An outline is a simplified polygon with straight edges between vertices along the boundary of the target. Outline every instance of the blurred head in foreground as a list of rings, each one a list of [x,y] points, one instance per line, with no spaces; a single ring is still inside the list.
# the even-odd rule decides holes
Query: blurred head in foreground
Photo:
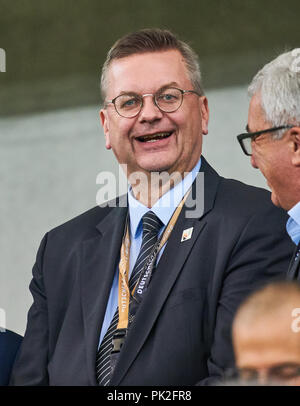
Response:
[[[277,384],[282,385],[300,385],[300,284],[295,282],[276,282],[268,285],[249,296],[236,313],[233,324],[233,340],[236,362],[236,375],[241,382],[250,382],[261,385]]]

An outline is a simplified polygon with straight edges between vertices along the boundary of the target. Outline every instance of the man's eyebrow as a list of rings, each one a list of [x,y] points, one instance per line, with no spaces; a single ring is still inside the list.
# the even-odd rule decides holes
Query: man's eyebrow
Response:
[[[170,82],[160,87],[155,93],[160,92],[168,88],[173,87],[177,87],[180,85],[176,82]],[[140,93],[132,91],[125,91],[127,90],[119,92],[119,95],[139,95]]]
[[[180,85],[176,82],[171,82],[169,83],[165,85],[164,85],[157,90],[160,91],[170,87],[177,87]]]
[[[248,123],[245,128],[247,132],[251,132],[250,131]]]
[[[118,96],[123,95],[130,95],[134,96],[139,94],[139,93],[132,91],[121,91]]]

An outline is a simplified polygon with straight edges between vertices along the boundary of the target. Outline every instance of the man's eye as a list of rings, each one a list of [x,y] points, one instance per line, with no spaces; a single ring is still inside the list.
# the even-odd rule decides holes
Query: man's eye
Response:
[[[300,374],[300,370],[299,365],[286,365],[282,366],[274,367],[272,373],[274,377],[277,377],[281,379],[291,379],[299,376]]]
[[[256,135],[252,137],[251,136],[251,141],[255,141],[254,142],[256,141],[258,137],[260,137],[261,134],[258,134]]]
[[[137,98],[129,98],[131,99],[122,100],[121,102],[121,106],[119,107],[126,109],[126,108],[130,108],[134,107],[139,104],[139,102]]]
[[[164,93],[166,94],[162,94],[159,96],[159,100],[165,102],[172,102],[177,100],[179,98],[175,95],[170,93]]]
[[[239,375],[242,380],[250,381],[251,380],[255,380],[257,373],[256,371],[249,368],[244,368],[239,371]]]

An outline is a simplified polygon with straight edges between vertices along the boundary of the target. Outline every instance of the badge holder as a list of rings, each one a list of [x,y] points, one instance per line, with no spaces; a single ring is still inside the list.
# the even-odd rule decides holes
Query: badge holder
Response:
[[[115,333],[112,340],[112,345],[113,345],[110,357],[111,370],[111,374],[113,372],[117,363],[118,357],[119,359],[119,354],[121,350],[124,343],[127,331],[127,329],[118,329]]]
[[[111,352],[112,354],[120,352],[125,340],[127,329],[117,329],[113,337],[112,342],[113,347]]]

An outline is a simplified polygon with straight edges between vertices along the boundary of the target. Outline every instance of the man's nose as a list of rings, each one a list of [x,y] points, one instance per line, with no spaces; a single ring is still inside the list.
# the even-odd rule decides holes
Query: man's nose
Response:
[[[155,103],[154,98],[152,94],[146,94],[144,95],[143,96],[143,105],[139,114],[139,121],[142,122],[152,122],[161,119],[163,114],[162,112]]]

